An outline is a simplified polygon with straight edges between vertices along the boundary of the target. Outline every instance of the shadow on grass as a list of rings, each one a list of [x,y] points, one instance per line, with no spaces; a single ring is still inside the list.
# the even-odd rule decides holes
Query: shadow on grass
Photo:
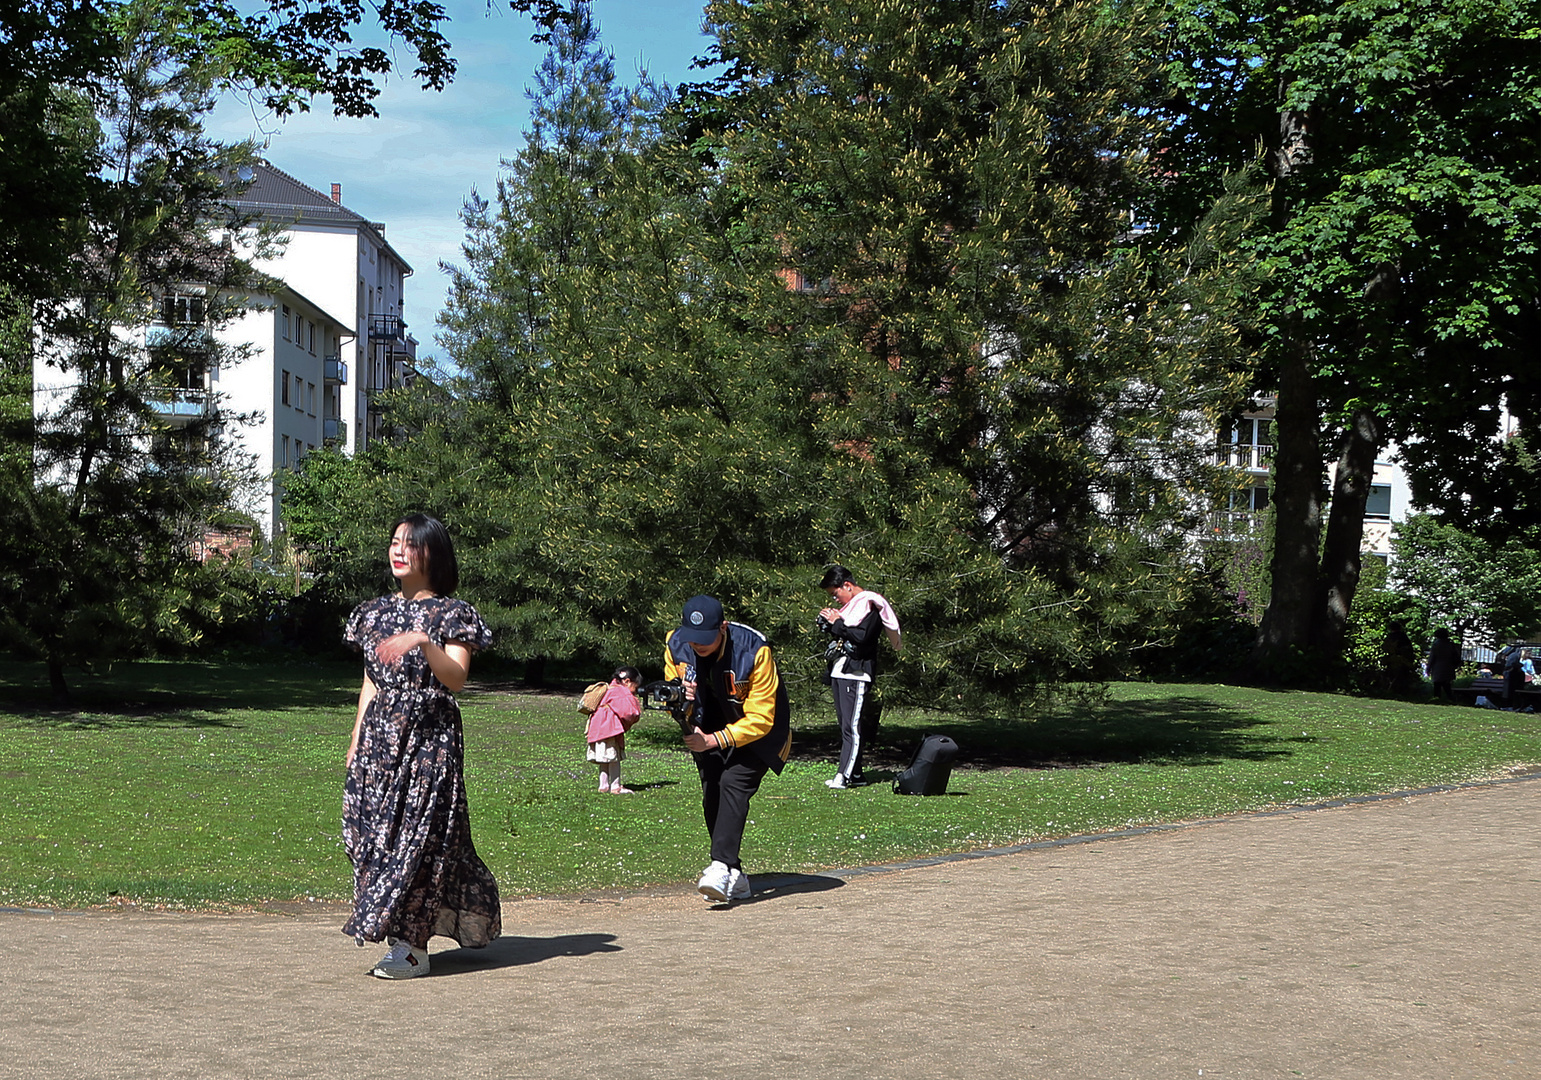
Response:
[[[101,674],[69,671],[70,703],[62,708],[52,702],[45,666],[39,663],[0,662],[0,713],[41,724],[81,727],[230,727],[230,715],[250,710],[333,709],[350,705],[356,696],[361,668],[346,663],[306,661],[297,657],[289,663],[221,663],[185,661],[119,664]]]
[[[1117,763],[1211,764],[1224,760],[1262,761],[1291,756],[1295,744],[1315,742],[1311,737],[1278,735],[1275,723],[1201,697],[1175,695],[1127,702],[1109,702],[1097,708],[1061,707],[1036,717],[1015,720],[992,717],[972,719],[941,715],[929,720],[925,715],[905,712],[885,719],[864,756],[870,771],[907,769],[922,736],[931,733],[947,734],[959,744],[957,766],[973,768],[1075,768]],[[835,762],[840,746],[838,729],[830,722],[798,727],[794,736],[793,759],[811,762]]]
[[[558,957],[575,957],[622,951],[622,947],[613,943],[617,935],[605,933],[587,933],[545,938],[502,936],[481,949],[458,948],[431,955],[429,977],[522,966],[541,962]]]

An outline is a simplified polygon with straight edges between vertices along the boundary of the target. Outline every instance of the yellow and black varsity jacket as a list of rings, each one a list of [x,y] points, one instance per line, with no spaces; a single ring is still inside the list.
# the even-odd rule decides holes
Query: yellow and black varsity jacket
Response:
[[[670,634],[664,653],[665,678],[687,678],[687,667],[698,674],[697,696],[691,720],[724,749],[747,748],[779,775],[788,757],[791,743],[790,714],[787,692],[780,679],[772,652],[762,633],[745,625],[729,621],[721,653],[703,671],[691,646]],[[708,674],[714,683],[709,688],[705,682]]]

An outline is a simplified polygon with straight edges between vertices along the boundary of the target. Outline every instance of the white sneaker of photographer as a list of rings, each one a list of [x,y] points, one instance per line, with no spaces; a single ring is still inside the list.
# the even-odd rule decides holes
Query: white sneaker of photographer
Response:
[[[743,900],[751,898],[753,894],[748,875],[738,868],[733,868],[730,872],[730,879],[728,891],[729,900]]]
[[[387,938],[390,949],[369,973],[373,976],[386,979],[407,979],[427,974],[429,970],[429,957],[426,949],[417,949],[404,940],[396,938]]]
[[[729,898],[731,877],[730,869],[724,863],[714,860],[703,872],[698,884],[698,890],[707,900],[718,903],[726,902]]]

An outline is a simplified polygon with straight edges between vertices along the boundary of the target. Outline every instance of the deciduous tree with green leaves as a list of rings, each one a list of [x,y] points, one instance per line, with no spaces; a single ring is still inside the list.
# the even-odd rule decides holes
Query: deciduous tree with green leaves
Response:
[[[1269,274],[1259,305],[1269,332],[1255,389],[1277,393],[1272,596],[1255,652],[1261,670],[1286,668],[1294,658],[1338,656],[1359,576],[1362,523],[1375,459],[1395,440],[1418,497],[1449,511],[1501,489],[1500,406],[1533,432],[1541,388],[1541,257],[1541,66],[1536,63],[1541,6],[1536,0],[1424,0],[1270,3],[1231,0],[1211,6],[1169,5],[1173,133],[1162,159],[1175,178],[1154,217],[1175,230],[1195,218],[1224,172],[1252,159],[1261,145],[1271,183],[1271,211],[1254,248]],[[1325,483],[1327,459],[1337,462],[1330,501]]]
[[[1533,529],[1495,543],[1463,531],[1428,514],[1418,514],[1399,524],[1392,535],[1394,558],[1389,573],[1393,587],[1421,598],[1432,625],[1447,627],[1470,644],[1489,645],[1516,637],[1529,637],[1541,632],[1541,536]]]

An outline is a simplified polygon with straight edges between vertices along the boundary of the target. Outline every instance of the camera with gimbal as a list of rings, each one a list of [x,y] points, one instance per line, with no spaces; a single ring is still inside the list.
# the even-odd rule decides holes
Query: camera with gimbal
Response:
[[[690,725],[687,719],[692,703],[687,697],[682,680],[677,678],[670,680],[661,680],[649,683],[638,689],[638,696],[643,709],[668,712],[679,726],[686,731],[690,730]]]

